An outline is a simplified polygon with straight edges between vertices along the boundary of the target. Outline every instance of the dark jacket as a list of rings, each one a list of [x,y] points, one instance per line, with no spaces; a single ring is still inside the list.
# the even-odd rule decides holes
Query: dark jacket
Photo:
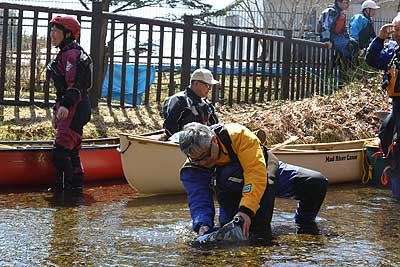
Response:
[[[163,126],[166,131],[167,135],[170,136],[177,132],[182,130],[184,125],[191,122],[196,122],[211,126],[219,122],[213,106],[210,102],[205,99],[201,98],[194,93],[190,87],[188,87],[183,91],[179,92],[174,95],[169,97],[165,100],[163,108],[164,124]]]
[[[84,51],[80,45],[74,41],[71,41],[61,46],[56,58],[47,66],[47,79],[52,79],[56,90],[56,110],[59,106],[63,106],[75,112],[69,127],[81,135],[82,133],[82,128],[90,119],[90,103],[88,93],[92,85],[92,61],[88,54]]]

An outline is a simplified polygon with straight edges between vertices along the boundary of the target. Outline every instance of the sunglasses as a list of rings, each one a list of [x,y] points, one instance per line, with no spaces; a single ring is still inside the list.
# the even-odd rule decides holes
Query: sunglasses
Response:
[[[188,155],[187,156],[187,157],[189,161],[190,162],[195,164],[205,160],[210,157],[211,157],[213,143],[211,139],[208,151],[206,154],[200,157],[195,159]]]
[[[199,80],[197,81],[207,86],[209,90],[211,90],[213,85],[211,85],[205,82]]]

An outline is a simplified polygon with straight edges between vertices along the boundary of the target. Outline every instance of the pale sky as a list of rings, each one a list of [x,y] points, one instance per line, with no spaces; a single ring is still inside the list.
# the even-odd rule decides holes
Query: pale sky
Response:
[[[4,0],[4,2],[8,2],[20,4],[32,4],[40,6],[50,6],[59,7],[60,3],[66,2],[68,6],[68,4],[74,2],[79,2],[76,0],[68,0],[64,1],[60,0],[34,0],[36,1],[28,0]],[[219,9],[225,7],[233,2],[235,0],[204,0],[204,2],[210,4],[214,6],[214,8]]]
[[[212,4],[214,7],[214,8],[218,9],[223,8],[232,3],[235,0],[205,0],[204,2],[208,4]]]

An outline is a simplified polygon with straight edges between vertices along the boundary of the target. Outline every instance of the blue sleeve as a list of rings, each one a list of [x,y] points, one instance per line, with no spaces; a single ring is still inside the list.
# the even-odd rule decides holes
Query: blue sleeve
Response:
[[[214,221],[215,211],[214,202],[212,194],[210,187],[210,183],[213,171],[203,169],[194,167],[184,167],[181,169],[180,178],[187,193],[189,207],[192,220],[192,228],[196,233],[202,225],[206,225],[213,229],[214,226]]]
[[[384,44],[384,40],[378,37],[375,37],[373,41],[370,44],[366,52],[365,59],[366,63],[371,66],[377,69],[382,70],[387,70],[389,62],[390,62],[393,51],[395,46],[395,42],[389,42],[387,47],[385,49]]]
[[[349,34],[350,38],[354,39],[358,41],[359,41],[359,35],[360,31],[366,27],[368,23],[368,19],[367,19],[360,14],[355,14],[357,15],[352,16],[350,22],[350,27]]]

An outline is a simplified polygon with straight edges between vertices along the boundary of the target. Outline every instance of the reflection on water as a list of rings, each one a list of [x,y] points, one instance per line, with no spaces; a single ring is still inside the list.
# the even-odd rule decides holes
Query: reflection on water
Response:
[[[354,185],[331,186],[319,217],[319,224],[323,234],[319,236],[296,235],[293,220],[296,201],[278,199],[273,220],[273,228],[276,246],[267,247],[244,247],[208,250],[197,250],[186,245],[193,237],[185,196],[164,196],[140,198],[125,184],[88,187],[72,196],[59,195],[41,191],[34,192],[0,193],[0,266],[303,266],[397,266],[400,261],[400,203],[391,199],[389,190],[385,190]]]

